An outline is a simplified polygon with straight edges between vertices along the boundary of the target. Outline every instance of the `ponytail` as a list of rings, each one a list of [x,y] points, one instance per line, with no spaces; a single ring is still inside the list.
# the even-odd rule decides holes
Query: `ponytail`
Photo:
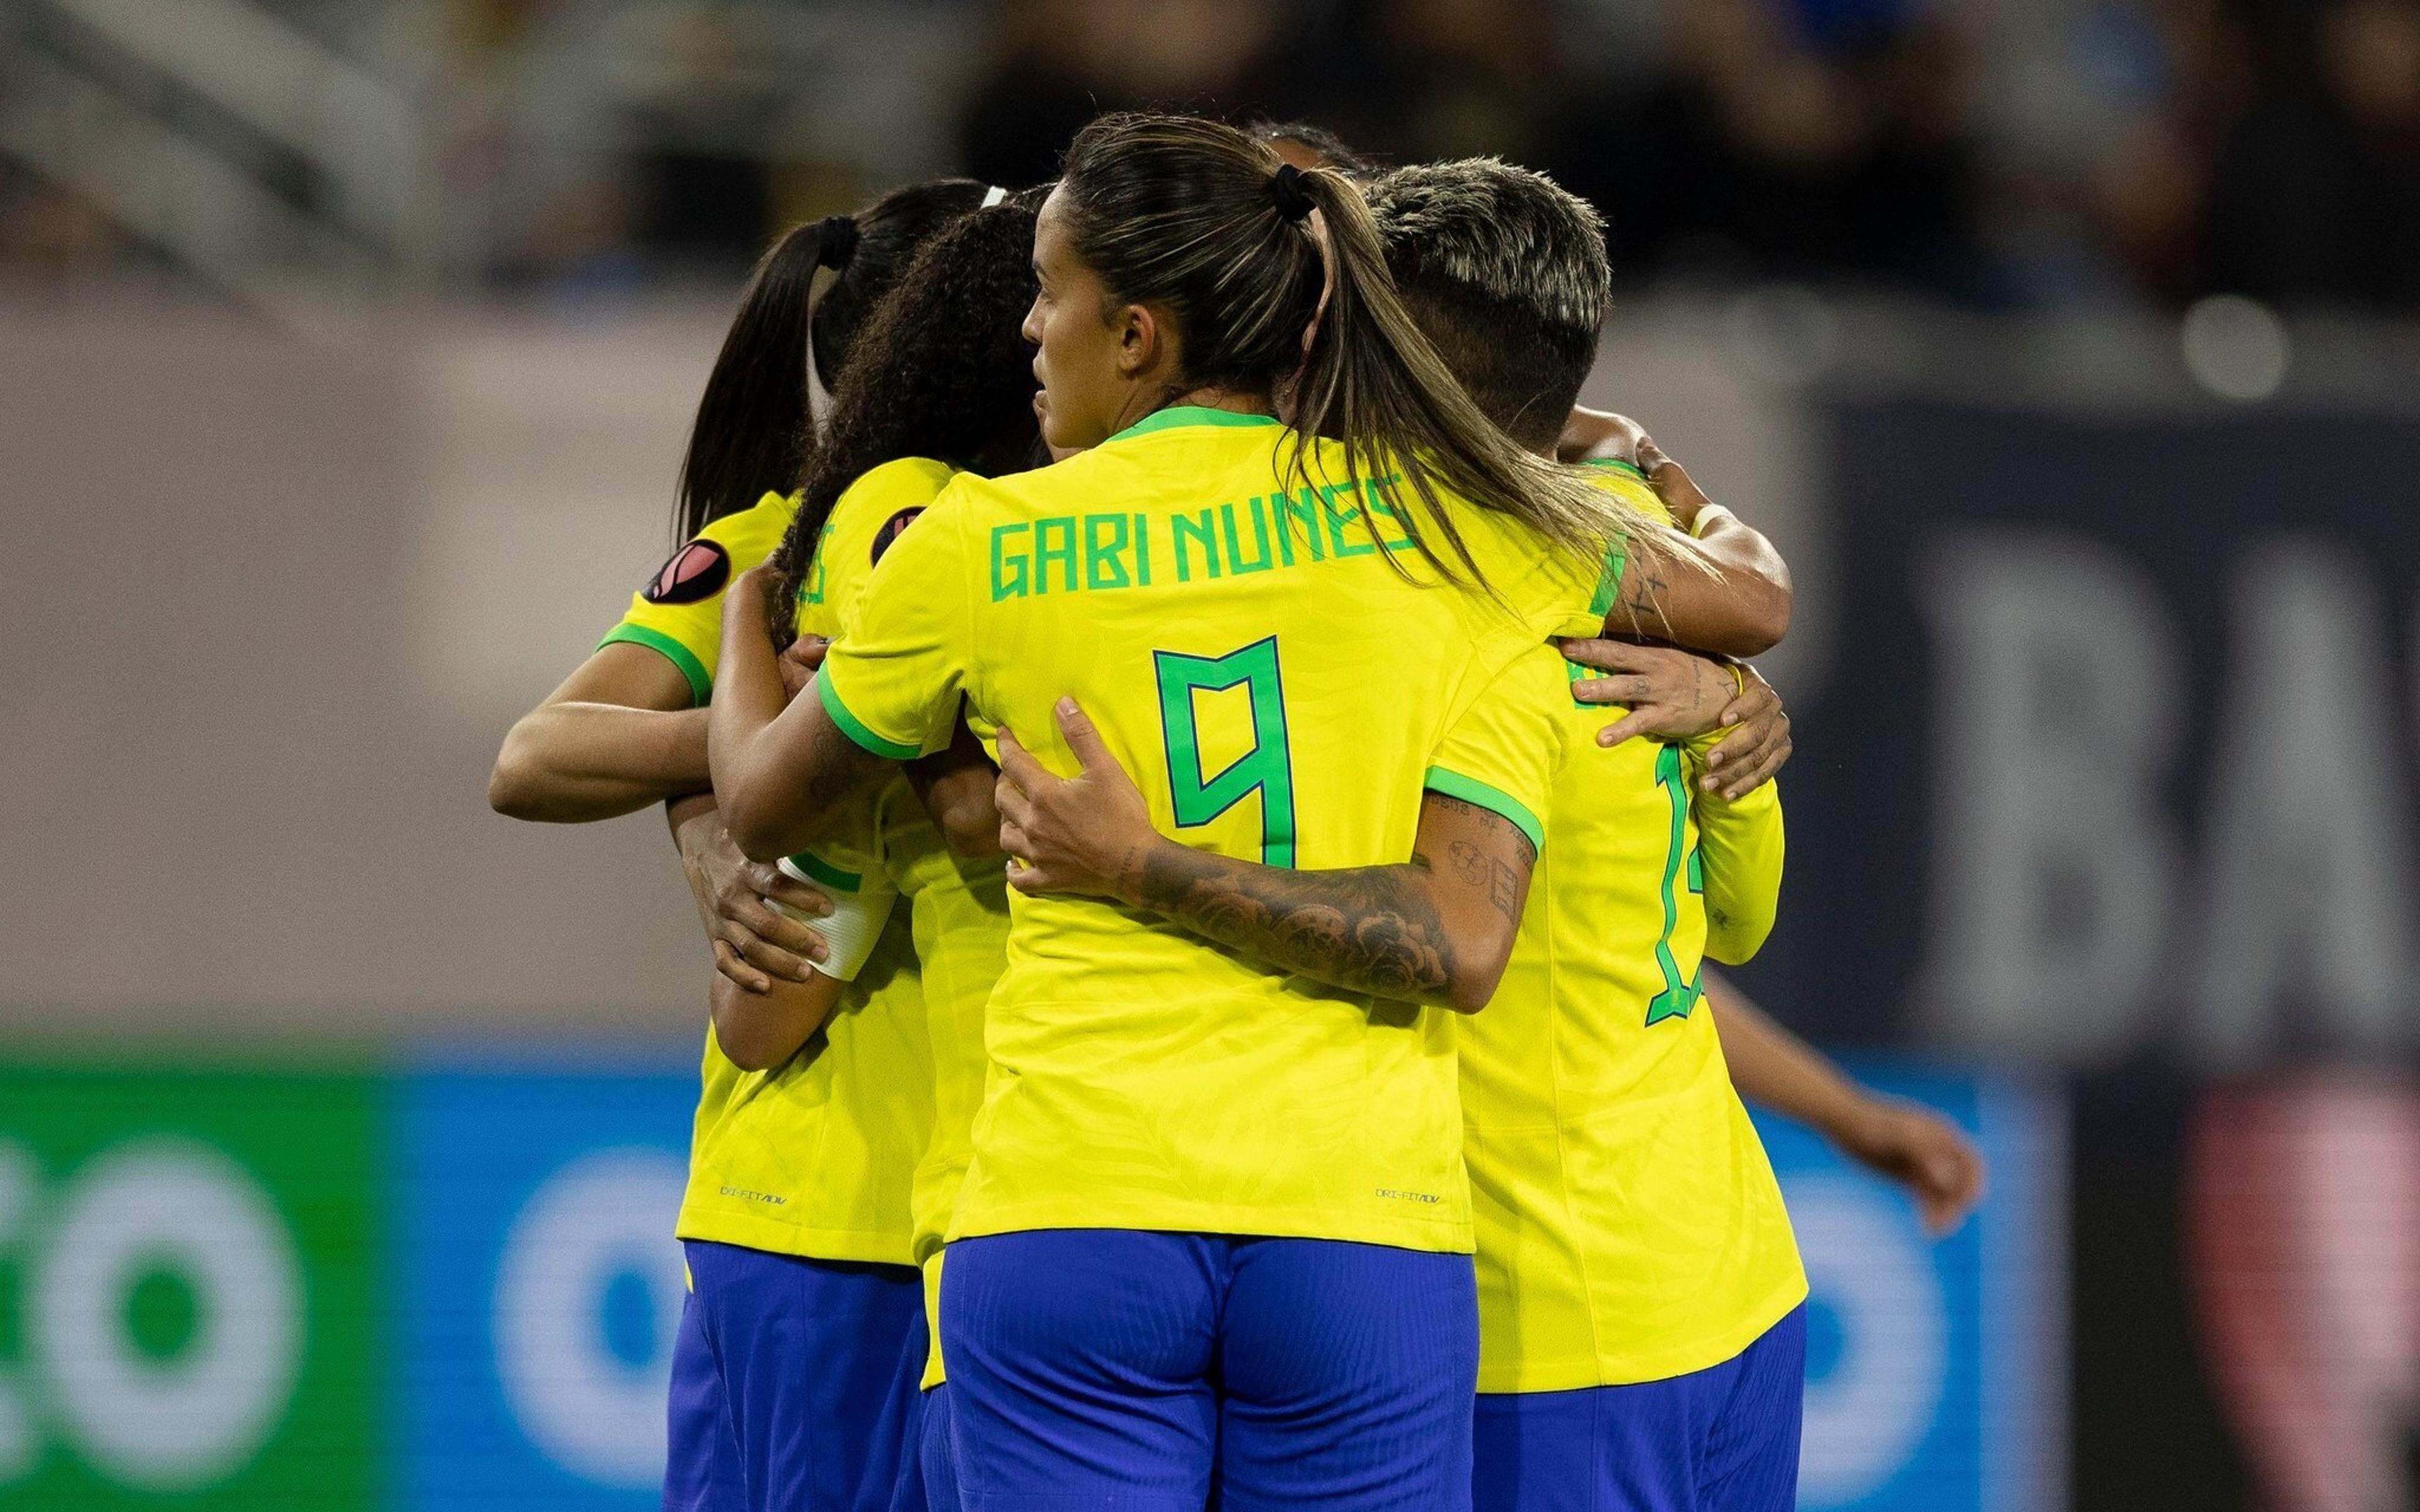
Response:
[[[799,487],[815,446],[809,399],[810,360],[827,386],[836,384],[864,317],[934,233],[984,202],[987,185],[956,177],[912,184],[890,192],[858,214],[828,216],[784,233],[756,265],[702,395],[679,471],[675,522],[681,541],[692,537],[710,521],[752,506],[766,492],[790,493]],[[834,275],[820,301],[813,295],[818,272],[828,268]]]
[[[1557,547],[1592,562],[1636,517],[1583,474],[1528,455],[1481,414],[1423,335],[1396,293],[1371,213],[1358,190],[1338,172],[1287,167],[1265,144],[1221,123],[1186,116],[1125,115],[1097,118],[1071,145],[1060,191],[1070,208],[1074,249],[1120,302],[1157,301],[1170,309],[1182,333],[1186,384],[1267,393],[1292,409],[1294,480],[1307,483],[1307,456],[1315,437],[1339,443],[1347,475],[1388,494],[1411,544],[1445,579],[1493,590],[1440,498],[1445,492],[1522,520]]]
[[[1419,328],[1394,286],[1374,221],[1359,190],[1335,171],[1287,171],[1314,207],[1312,228],[1325,270],[1324,291],[1291,398],[1297,437],[1326,437],[1340,443],[1347,477],[1398,476],[1420,507],[1395,510],[1415,548],[1446,578],[1490,586],[1440,495],[1444,491],[1516,517],[1558,547],[1593,561],[1616,539],[1644,523],[1581,471],[1545,460],[1514,441],[1478,407]],[[1446,549],[1430,541],[1432,525]]]
[[[676,523],[681,540],[691,538],[710,521],[750,507],[767,491],[789,491],[799,475],[808,437],[800,423],[808,409],[808,344],[813,284],[820,268],[845,268],[858,241],[856,224],[849,217],[838,216],[800,225],[784,236],[758,261],[703,392],[681,466],[676,497]]]

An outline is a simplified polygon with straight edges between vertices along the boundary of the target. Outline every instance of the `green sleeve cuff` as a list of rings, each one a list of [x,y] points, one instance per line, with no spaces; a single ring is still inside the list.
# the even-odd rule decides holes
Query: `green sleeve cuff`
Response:
[[[854,742],[871,753],[894,761],[913,760],[922,754],[920,746],[888,740],[874,732],[845,707],[828,674],[819,673],[814,681],[821,702],[836,725]]]
[[[1441,767],[1428,768],[1422,785],[1428,790],[1472,804],[1497,813],[1523,831],[1535,849],[1543,850],[1544,836],[1543,826],[1537,817],[1515,798],[1495,787]]]
[[[693,706],[705,706],[711,701],[712,673],[685,644],[665,633],[646,626],[625,624],[616,626],[598,642],[598,649],[614,642],[627,642],[644,646],[656,651],[674,662],[689,682],[692,694]]]
[[[863,880],[861,873],[847,872],[823,860],[810,852],[802,852],[788,857],[789,862],[812,881],[838,891],[855,893],[861,889]]]

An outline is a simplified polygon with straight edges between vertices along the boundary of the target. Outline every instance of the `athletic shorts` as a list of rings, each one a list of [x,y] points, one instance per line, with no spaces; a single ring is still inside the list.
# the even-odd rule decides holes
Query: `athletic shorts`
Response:
[[[1040,1230],[968,1239],[950,1245],[939,1310],[950,1370],[948,1420],[964,1512],[1199,1512],[1215,1495],[1223,1512],[1316,1506],[1330,1512],[1462,1512],[1469,1506],[1471,1410],[1478,1353],[1476,1291],[1471,1257],[1334,1241],[1109,1230]]]
[[[915,1268],[818,1260],[691,1240],[685,1245],[691,1283],[674,1352],[664,1504],[667,1512],[891,1512],[923,1350],[922,1284]]]
[[[1687,1375],[1649,1382],[1555,1392],[1480,1395],[1475,1423],[1473,1503],[1476,1512],[1791,1512],[1795,1504],[1805,1372],[1806,1322],[1803,1304],[1731,1360]]]
[[[951,1429],[949,1387],[945,1381],[921,1393],[905,1451],[897,1498],[892,1512],[961,1512],[962,1504],[957,1487]]]

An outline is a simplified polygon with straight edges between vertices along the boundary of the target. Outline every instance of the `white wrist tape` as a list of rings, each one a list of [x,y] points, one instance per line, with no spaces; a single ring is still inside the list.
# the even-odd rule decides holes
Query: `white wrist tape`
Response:
[[[796,858],[783,857],[778,867],[785,874],[824,893],[834,903],[831,915],[818,917],[802,914],[775,901],[775,909],[803,924],[822,937],[828,948],[826,960],[811,963],[818,971],[841,980],[855,980],[883,931],[896,898],[895,892],[877,879],[845,872],[816,863],[817,875],[801,869]]]

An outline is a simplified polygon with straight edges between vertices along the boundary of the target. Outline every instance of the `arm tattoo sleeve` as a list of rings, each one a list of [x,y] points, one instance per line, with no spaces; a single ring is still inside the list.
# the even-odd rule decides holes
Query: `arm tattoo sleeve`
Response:
[[[1499,813],[1446,795],[1431,792],[1424,801],[1451,808],[1480,819],[1500,838],[1514,841],[1522,858],[1519,868],[1488,853],[1483,847],[1466,841],[1454,841],[1448,845],[1454,873],[1466,887],[1485,888],[1490,905],[1517,926],[1524,903],[1523,873],[1535,864],[1536,852],[1526,835]]]
[[[1435,908],[1418,884],[1427,860],[1416,856],[1409,865],[1305,872],[1256,865],[1176,846],[1157,849],[1144,864],[1139,891],[1143,905],[1197,933],[1267,964],[1342,988],[1413,1002],[1426,1001],[1444,992],[1453,976],[1453,949]]]

